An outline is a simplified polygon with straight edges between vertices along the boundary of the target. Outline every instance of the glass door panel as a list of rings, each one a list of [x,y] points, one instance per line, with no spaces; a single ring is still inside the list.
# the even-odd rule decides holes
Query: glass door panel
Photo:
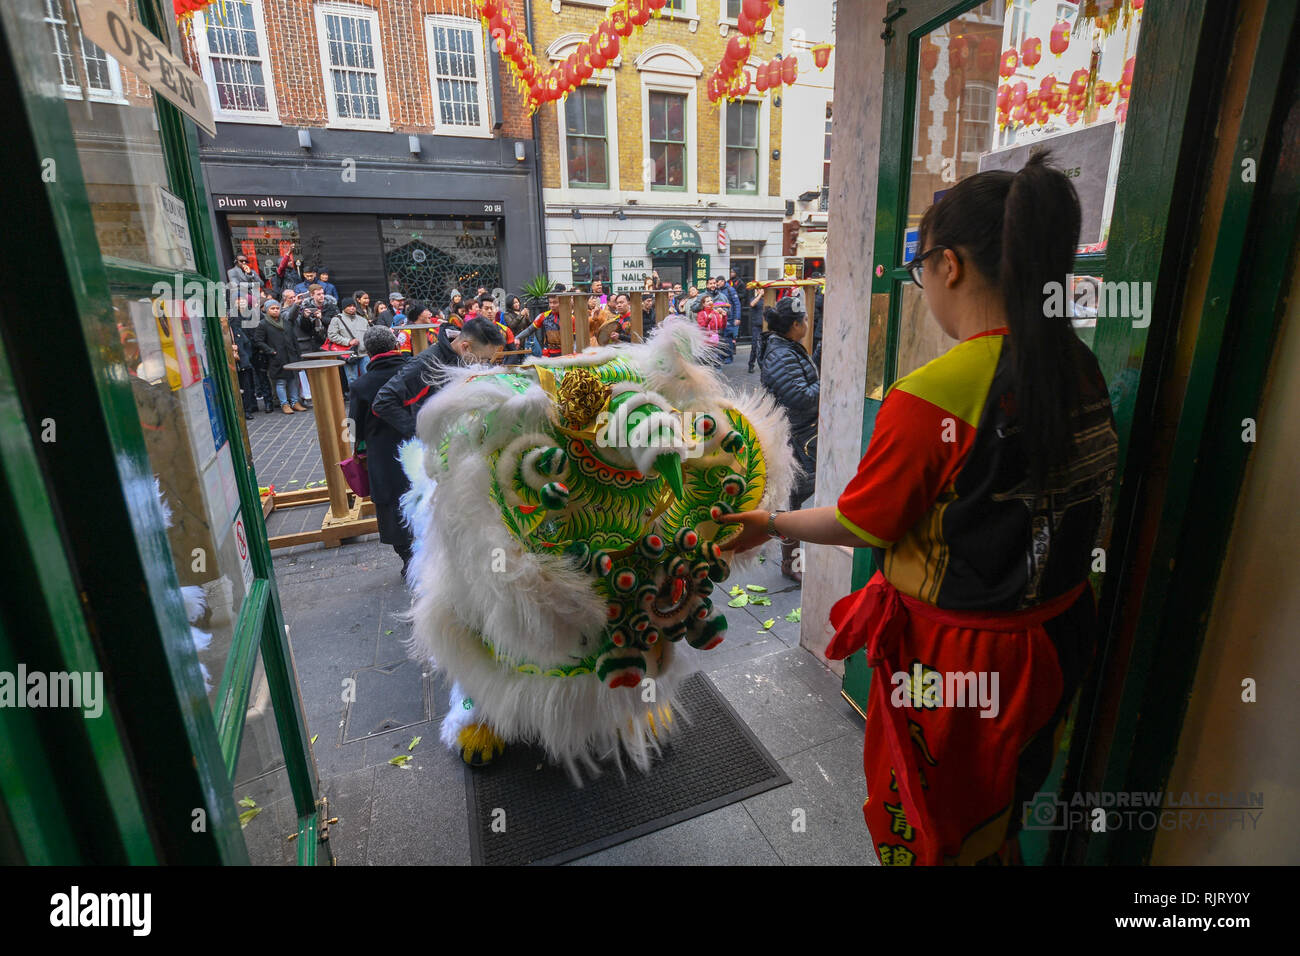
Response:
[[[217,693],[238,623],[240,611],[253,579],[247,532],[244,526],[230,439],[219,404],[214,375],[226,374],[224,342],[209,346],[202,316],[195,313],[196,299],[185,302],[120,293],[113,296],[113,310],[159,500],[165,518],[173,562],[184,600],[210,703],[217,706]]]
[[[1090,256],[1090,269],[1100,272],[1100,254],[1106,249],[1141,19],[1140,11],[1124,15],[1119,4],[1089,2],[1078,4],[1053,0],[1013,0],[1009,3],[982,3],[919,36],[915,71],[908,80],[912,113],[901,194],[906,197],[899,264],[919,254],[919,225],[924,212],[958,181],[987,169],[1019,170],[1034,150],[1050,148],[1055,164],[1073,179],[1084,212],[1078,253]],[[955,343],[936,330],[920,295],[903,273],[896,273],[898,332],[895,377],[904,375],[943,353]]]

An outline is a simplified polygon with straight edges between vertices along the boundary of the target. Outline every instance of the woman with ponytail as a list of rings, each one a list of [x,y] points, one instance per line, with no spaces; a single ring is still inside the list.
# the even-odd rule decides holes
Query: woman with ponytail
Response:
[[[1015,862],[1015,841],[1025,810],[1050,768],[1060,730],[1095,645],[1096,610],[1087,575],[1108,526],[1108,501],[1116,470],[1117,443],[1106,385],[1092,353],[1079,341],[1070,324],[1068,282],[1082,217],[1071,182],[1039,152],[1020,172],[987,171],[961,181],[922,216],[919,252],[908,266],[938,324],[957,344],[945,354],[896,381],[880,406],[868,450],[836,506],[777,513],[749,512],[721,519],[742,525],[734,549],[750,549],[774,535],[783,540],[873,548],[877,573],[864,589],[839,601],[830,615],[836,631],[826,655],[839,660],[864,647],[873,670],[864,751],[868,798],[863,813],[882,864]]]

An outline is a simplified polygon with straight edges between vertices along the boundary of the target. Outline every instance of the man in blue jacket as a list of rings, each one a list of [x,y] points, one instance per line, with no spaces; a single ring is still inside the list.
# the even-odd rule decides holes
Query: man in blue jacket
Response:
[[[727,313],[727,324],[722,336],[727,344],[727,356],[724,364],[731,364],[735,355],[737,338],[740,326],[741,307],[739,298],[735,290],[724,277],[719,276],[714,279],[714,295],[715,299],[727,301],[728,306]]]

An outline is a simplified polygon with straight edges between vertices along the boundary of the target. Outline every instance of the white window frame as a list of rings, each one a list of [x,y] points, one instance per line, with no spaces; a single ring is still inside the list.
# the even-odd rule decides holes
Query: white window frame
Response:
[[[686,159],[686,181],[683,188],[664,187],[657,189],[643,177],[639,188],[645,193],[664,198],[669,202],[678,197],[696,197],[699,192],[699,182],[697,168],[697,151],[699,141],[696,126],[696,84],[693,79],[677,77],[665,74],[643,74],[641,88],[642,161],[644,170],[651,168],[649,117],[650,93],[657,92],[685,96],[685,135],[684,152]]]
[[[90,101],[120,104],[128,104],[123,92],[120,68],[117,60],[108,51],[103,51],[106,57],[110,88],[106,90],[88,88],[84,91]],[[88,77],[89,71],[85,61],[84,47],[74,40],[72,25],[68,19],[68,7],[74,0],[60,0],[60,10],[64,18],[60,21],[50,19],[45,1],[41,0],[42,20],[48,32],[56,25],[61,25],[75,64],[77,56],[81,57],[81,76]],[[79,100],[83,99],[83,87],[62,82],[62,67],[58,63],[58,51],[52,47],[48,53],[55,58],[59,76],[60,90],[65,99]],[[78,31],[81,43],[92,42]]]
[[[313,12],[316,30],[323,88],[326,101],[329,128],[392,132],[383,57],[384,49],[381,40],[378,11],[371,7],[335,2],[315,4]],[[380,120],[363,120],[339,117],[335,102],[335,93],[330,73],[331,67],[325,17],[329,14],[369,20],[371,25],[371,35],[374,53]]]
[[[1032,0],[1024,0],[1024,5],[1020,6],[1020,0],[1013,0],[1010,10],[1006,11],[1005,27],[1008,44],[1008,48],[1013,48],[1018,52],[1021,48],[1029,32],[1032,15]],[[1016,28],[1018,24],[1020,28],[1020,35],[1016,36]],[[1024,17],[1017,17],[1017,12],[1021,13]]]
[[[220,108],[211,54],[206,35],[206,17],[215,10],[212,6],[197,13],[193,33],[201,67],[202,76],[208,89],[214,119],[222,122],[268,125],[282,125],[279,118],[274,80],[269,55],[269,44],[266,30],[262,0],[242,0],[251,6],[266,90],[268,110],[261,112],[226,111]]]
[[[607,163],[610,179],[608,188],[574,185],[571,194],[567,170],[567,141],[562,102],[557,105],[557,137],[559,150],[560,180],[563,196],[556,201],[589,203],[620,202],[620,182],[616,86],[616,70],[622,63],[621,54],[606,67],[594,72],[586,85],[604,87],[605,93],[607,144]],[[587,39],[587,34],[572,33],[557,38],[546,48],[545,55],[552,64],[562,63],[570,52]]]
[[[718,0],[719,9],[718,22],[721,25],[726,25],[730,27],[736,27],[738,24],[738,17],[731,17],[727,15],[727,7],[729,0]],[[737,0],[737,1],[743,9],[743,0]]]
[[[640,77],[641,99],[641,136],[642,170],[650,168],[649,101],[651,91],[685,95],[687,179],[684,190],[668,189],[655,189],[641,177],[635,192],[654,197],[658,203],[675,204],[686,201],[695,202],[699,197],[698,151],[699,139],[697,124],[697,94],[703,67],[699,60],[684,48],[669,44],[661,44],[646,49],[634,61]],[[671,72],[663,68],[670,57],[686,65]]]
[[[755,192],[728,192],[726,182],[726,163],[727,141],[726,117],[732,102],[724,102],[719,110],[719,149],[718,164],[719,176],[718,195],[725,197],[729,204],[740,206],[768,200],[770,136],[770,96],[750,94],[736,99],[736,103],[758,103],[757,178],[757,188]]]
[[[567,190],[571,188],[582,196],[597,198],[606,193],[618,192],[619,175],[617,151],[617,107],[612,76],[608,79],[600,76],[603,70],[597,72],[584,86],[602,89],[605,111],[607,184],[603,186],[577,183],[571,186],[568,175],[567,124],[564,113],[565,103],[557,105],[557,124],[559,132],[561,177],[561,187]]]
[[[488,94],[488,61],[485,50],[482,22],[466,17],[444,14],[431,14],[424,17],[424,31],[427,65],[433,109],[433,135],[479,138],[491,138],[493,133]],[[480,122],[478,126],[444,125],[441,120],[433,40],[433,30],[439,26],[454,29],[468,29],[473,34],[475,46],[474,55],[479,68],[478,99]]]
[[[997,127],[996,86],[983,81],[970,80],[964,85],[958,107],[958,137],[964,142],[964,138],[960,135],[962,127],[969,121],[964,116],[968,90],[976,89],[989,96],[989,112],[990,116],[988,150],[993,151],[998,148],[997,141],[998,131]],[[963,162],[977,162],[980,153],[962,148],[961,158]]]

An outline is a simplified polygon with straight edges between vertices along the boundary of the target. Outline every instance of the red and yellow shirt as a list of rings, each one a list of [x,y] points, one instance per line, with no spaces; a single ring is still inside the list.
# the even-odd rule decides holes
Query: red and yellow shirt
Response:
[[[941,608],[955,609],[1018,610],[1065,593],[1087,577],[1092,554],[1108,522],[1107,510],[1117,462],[1117,440],[1105,383],[1094,357],[1080,341],[1079,363],[1087,372],[1073,417],[1077,455],[1045,492],[1030,492],[1027,467],[1016,422],[1011,370],[1004,346],[1007,329],[997,329],[963,341],[938,358],[897,381],[881,404],[866,455],[837,503],[837,517],[850,530],[876,549],[876,563],[886,578],[903,593]]]

